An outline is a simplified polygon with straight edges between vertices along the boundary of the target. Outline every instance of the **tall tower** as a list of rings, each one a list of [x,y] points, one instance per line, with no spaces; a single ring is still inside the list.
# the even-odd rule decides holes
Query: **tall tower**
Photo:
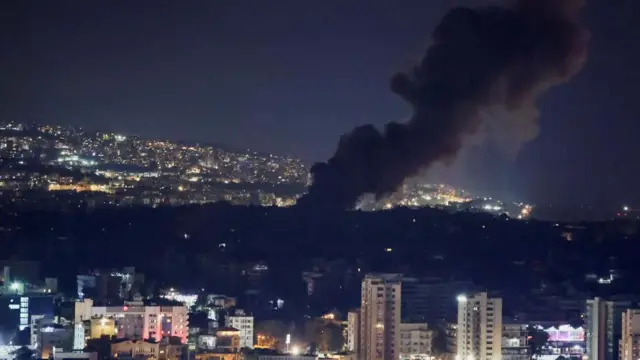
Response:
[[[631,360],[640,358],[640,309],[629,309],[622,313],[622,334],[620,344],[620,348],[621,352],[620,357],[621,360]]]
[[[367,274],[362,283],[360,326],[360,353],[357,359],[366,360],[399,360],[399,340],[401,301],[401,274]]]
[[[347,341],[347,347],[349,351],[354,352],[357,357],[360,353],[360,343],[361,313],[359,308],[355,310],[348,313]]]
[[[456,360],[500,360],[502,355],[501,353],[502,331],[502,298],[489,298],[486,293],[480,293],[472,297],[468,297],[464,295],[458,296],[457,356]]]
[[[632,301],[606,301],[597,297],[586,301],[585,337],[586,339],[587,355],[590,360],[619,360],[620,341],[622,333],[622,326],[623,312],[632,307]]]

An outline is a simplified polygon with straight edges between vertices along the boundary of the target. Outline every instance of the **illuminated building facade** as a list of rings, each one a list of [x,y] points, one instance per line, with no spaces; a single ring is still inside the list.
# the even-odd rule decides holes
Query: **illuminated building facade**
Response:
[[[529,352],[528,333],[527,324],[517,323],[506,323],[503,318],[502,335],[502,360],[529,360],[530,358]]]
[[[360,334],[359,336],[360,328],[360,309],[357,309],[348,313],[347,322],[347,349],[357,355],[360,351]]]
[[[559,356],[564,356],[565,358],[582,359],[586,351],[585,340],[585,332],[584,328],[580,327],[575,328],[567,324],[556,327],[550,327],[543,330],[549,334],[547,345],[542,351],[541,357],[548,357],[554,360]]]
[[[432,350],[432,338],[433,332],[428,329],[428,324],[424,323],[400,323],[399,356],[400,360],[427,360],[431,358]]]
[[[104,336],[117,336],[118,332],[114,318],[102,317],[98,318],[94,318],[90,320],[90,324],[89,335],[91,339],[98,339]]]
[[[254,344],[254,320],[253,316],[249,316],[245,315],[243,311],[236,311],[236,314],[233,316],[228,316],[226,321],[228,326],[239,330],[240,342],[240,348],[253,348]]]
[[[111,355],[115,358],[119,358],[123,357],[128,358],[145,358],[163,360],[180,360],[185,358],[186,352],[186,345],[180,344],[171,344],[166,341],[160,342],[154,342],[131,340],[124,340],[122,341],[115,342],[110,345],[111,351]]]
[[[483,292],[471,297],[463,295],[458,296],[457,351],[457,359],[462,360],[502,360],[502,298],[489,298],[487,294]]]
[[[76,324],[78,321],[97,320],[96,326],[100,326],[103,318],[113,320],[117,331],[116,335],[120,338],[139,339],[154,339],[158,342],[166,337],[179,337],[184,344],[188,333],[188,309],[185,305],[163,306],[152,304],[146,305],[140,301],[125,302],[123,306],[95,306],[90,299],[80,302],[76,302]],[[82,305],[86,302],[94,306],[89,307]],[[109,323],[104,323],[106,327]]]
[[[399,360],[399,344],[401,309],[401,288],[402,274],[367,274],[363,280],[362,285],[360,325],[360,343],[361,349],[358,359],[367,360]]]
[[[216,348],[222,350],[233,353],[237,353],[240,348],[240,332],[238,329],[231,327],[224,327],[216,330]]]
[[[53,324],[47,326],[41,327],[38,332],[38,339],[36,345],[35,343],[37,353],[39,354],[41,359],[50,359],[55,350],[59,351],[61,350],[68,351],[72,350],[73,340],[73,328],[66,328],[60,325]]]
[[[622,333],[620,343],[620,360],[634,360],[640,358],[640,309],[629,309],[624,311],[622,317]]]

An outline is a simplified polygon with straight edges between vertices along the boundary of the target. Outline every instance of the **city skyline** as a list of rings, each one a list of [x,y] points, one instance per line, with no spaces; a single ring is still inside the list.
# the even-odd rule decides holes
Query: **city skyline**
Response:
[[[390,121],[402,121],[409,116],[409,108],[387,89],[390,75],[409,67],[422,54],[437,20],[454,5],[483,5],[488,2],[475,0],[419,2],[407,0],[402,5],[392,6],[380,1],[361,3],[324,2],[308,6],[286,1],[268,5],[257,3],[250,8],[239,4],[193,2],[188,5],[137,2],[135,6],[121,2],[83,4],[71,1],[37,7],[23,2],[9,1],[2,4],[7,19],[1,39],[8,53],[1,61],[5,81],[0,90],[4,102],[2,120],[57,122],[77,124],[91,130],[105,128],[127,133],[202,142],[222,140],[230,146],[290,155],[312,162],[326,159],[335,148],[336,139],[354,126],[370,122],[378,126]],[[432,179],[487,192],[526,198],[534,202],[617,207],[622,203],[640,203],[640,194],[632,193],[640,173],[632,164],[637,145],[628,129],[635,129],[631,83],[639,77],[634,67],[626,66],[639,56],[626,33],[637,33],[638,25],[629,16],[639,4],[626,0],[616,7],[592,0],[585,9],[586,23],[593,35],[591,55],[584,71],[575,80],[541,99],[541,135],[511,160],[489,143],[462,156],[459,166],[449,170],[436,168],[428,175]]]
[[[0,266],[0,360],[564,360],[640,360],[640,194],[636,185],[640,180],[636,85],[640,81],[639,0],[330,0],[320,1],[282,0],[0,0]]]
[[[281,162],[290,174],[280,180],[274,178],[259,180],[255,175],[263,176],[276,169],[261,169],[251,178],[239,179],[220,174],[219,183],[236,184],[248,183],[297,184],[299,189],[287,195],[288,199],[279,205],[289,206],[293,204],[291,196],[298,197],[306,192],[305,188],[309,181],[308,172],[311,165],[296,157],[259,151],[249,148],[235,148],[216,142],[200,142],[146,137],[105,130],[88,130],[76,125],[68,125],[37,123],[0,122],[0,157],[8,164],[21,160],[27,160],[71,170],[85,168],[84,173],[110,178],[134,175],[141,172],[152,172],[142,177],[162,175],[161,167],[167,169],[172,177],[178,168],[186,172],[184,180],[190,179],[189,174],[193,175],[192,171],[217,172],[218,168],[212,163],[214,156],[232,157],[231,163],[235,163],[248,156],[255,160]],[[518,219],[530,217],[533,208],[538,206],[514,193],[504,197],[450,184],[431,182],[428,176],[417,176],[406,181],[399,190],[379,200],[367,193],[359,201],[357,209],[371,211],[403,206],[414,208],[425,206],[444,206],[459,210],[485,211],[497,214],[503,213]],[[613,217],[636,217],[637,208],[632,203],[626,202],[611,207],[599,208],[592,206],[571,207],[560,204],[541,204],[534,217],[543,220],[558,220],[565,221],[609,219]],[[147,149],[157,156],[171,149],[177,150],[181,148],[199,159],[199,164],[189,162],[195,158],[187,156],[177,162],[165,159],[158,163],[161,158],[148,157]],[[49,186],[49,190],[64,190],[91,185],[92,181],[84,181],[59,187],[55,180]],[[237,187],[243,200],[233,199],[232,204],[244,205],[251,188]],[[114,156],[118,146],[137,148],[123,157]],[[57,152],[45,151],[38,160],[32,156],[50,145],[59,148]],[[46,137],[59,137],[57,145],[42,143],[42,135]],[[43,179],[33,181],[23,178],[34,190]],[[200,189],[195,191],[196,196],[207,194]],[[154,147],[164,148],[159,154]],[[115,190],[101,189],[97,192]],[[78,148],[78,141],[84,142]],[[198,170],[192,167],[204,166]],[[118,164],[126,167],[118,169]]]

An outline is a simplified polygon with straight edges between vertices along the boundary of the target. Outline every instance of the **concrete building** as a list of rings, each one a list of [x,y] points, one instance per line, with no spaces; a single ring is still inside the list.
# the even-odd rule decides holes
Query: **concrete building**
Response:
[[[116,337],[136,340],[153,339],[159,342],[165,337],[179,337],[185,344],[188,333],[188,308],[183,305],[175,305],[165,306],[154,303],[145,303],[141,301],[127,301],[121,306],[97,306],[89,299],[75,303],[75,319],[76,324],[97,319],[96,326],[109,325],[100,319],[112,319],[117,329]]]
[[[634,360],[640,358],[640,309],[628,309],[622,313],[622,333],[620,343],[620,360]]]
[[[458,296],[457,353],[458,360],[501,360],[502,354],[502,298],[489,298],[485,292],[470,297],[463,295]]]
[[[71,351],[73,344],[73,329],[56,324],[44,327],[39,330],[36,351],[42,360],[51,358],[54,351]]]
[[[622,313],[633,306],[631,301],[606,301],[597,297],[586,302],[585,323],[586,352],[589,360],[619,360],[619,342],[622,335]]]
[[[129,358],[159,358],[160,350],[160,343],[151,343],[146,341],[132,340],[124,340],[122,341],[115,342],[110,345],[111,349],[111,356],[118,358],[126,357]]]
[[[401,284],[402,276],[398,274],[366,274],[362,284],[360,328],[360,350],[359,359],[366,360],[399,360],[399,334],[401,319]]]
[[[503,318],[502,333],[502,360],[530,360],[530,350],[528,340],[528,325],[524,323],[517,323],[504,319]]]
[[[444,324],[444,331],[446,342],[446,350],[443,358],[447,360],[453,360],[456,358],[457,350],[457,322],[453,323],[454,322],[448,322]]]
[[[41,329],[45,327],[52,326],[56,323],[54,317],[42,315],[34,315],[31,317],[30,328],[30,345],[36,347],[38,346],[38,339]]]
[[[216,333],[216,349],[219,350],[231,353],[235,353],[239,352],[240,348],[240,332],[238,329],[231,327],[225,327],[217,330]]]
[[[360,320],[360,309],[357,309],[348,313],[347,320],[347,334],[346,338],[347,344],[347,350],[356,354],[360,354],[360,329],[361,325]]]
[[[94,303],[92,299],[85,299],[80,301],[76,301],[74,304],[74,323],[81,323],[85,321],[91,320],[92,316],[92,310]]]
[[[444,281],[440,279],[428,279],[404,278],[402,282],[402,317],[404,322],[422,322],[433,323],[445,321],[456,321],[457,317],[457,307],[456,298],[458,294],[474,292],[474,286],[472,282],[468,281]]]
[[[187,357],[187,348],[185,344],[172,344],[167,341],[158,342],[154,342],[130,340],[116,341],[110,345],[111,351],[111,356],[119,359],[124,358],[135,358],[165,360],[185,360]]]
[[[254,344],[254,320],[253,316],[245,315],[244,311],[237,310],[234,316],[228,316],[226,320],[226,326],[238,329],[240,333],[240,348],[253,348]]]
[[[73,328],[73,351],[81,351],[85,348],[86,344],[86,330],[84,325],[81,321],[80,323],[74,323]]]
[[[399,356],[400,360],[427,360],[431,358],[432,350],[432,343],[433,331],[429,330],[427,323],[401,323],[400,325]]]
[[[216,348],[216,336],[212,334],[198,334],[196,340],[196,349],[200,351],[204,351],[213,350]]]

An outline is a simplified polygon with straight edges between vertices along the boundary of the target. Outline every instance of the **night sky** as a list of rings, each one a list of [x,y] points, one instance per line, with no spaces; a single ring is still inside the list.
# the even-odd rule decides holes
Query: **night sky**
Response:
[[[102,129],[149,137],[205,141],[302,157],[309,162],[329,158],[340,135],[363,123],[383,124],[404,119],[411,115],[406,103],[389,91],[388,79],[395,71],[404,70],[420,59],[441,16],[454,5],[483,5],[492,1],[452,0],[193,0],[187,1],[133,0],[5,0],[0,2],[0,120],[31,121],[80,125],[88,129]],[[553,89],[541,102],[541,136],[523,149],[516,160],[508,159],[489,144],[470,152],[453,170],[434,169],[427,176],[476,190],[541,203],[619,207],[624,203],[640,206],[640,160],[640,125],[637,120],[640,50],[637,39],[640,35],[640,0],[590,0],[585,12],[586,21],[593,34],[590,59],[584,71],[569,84]]]

